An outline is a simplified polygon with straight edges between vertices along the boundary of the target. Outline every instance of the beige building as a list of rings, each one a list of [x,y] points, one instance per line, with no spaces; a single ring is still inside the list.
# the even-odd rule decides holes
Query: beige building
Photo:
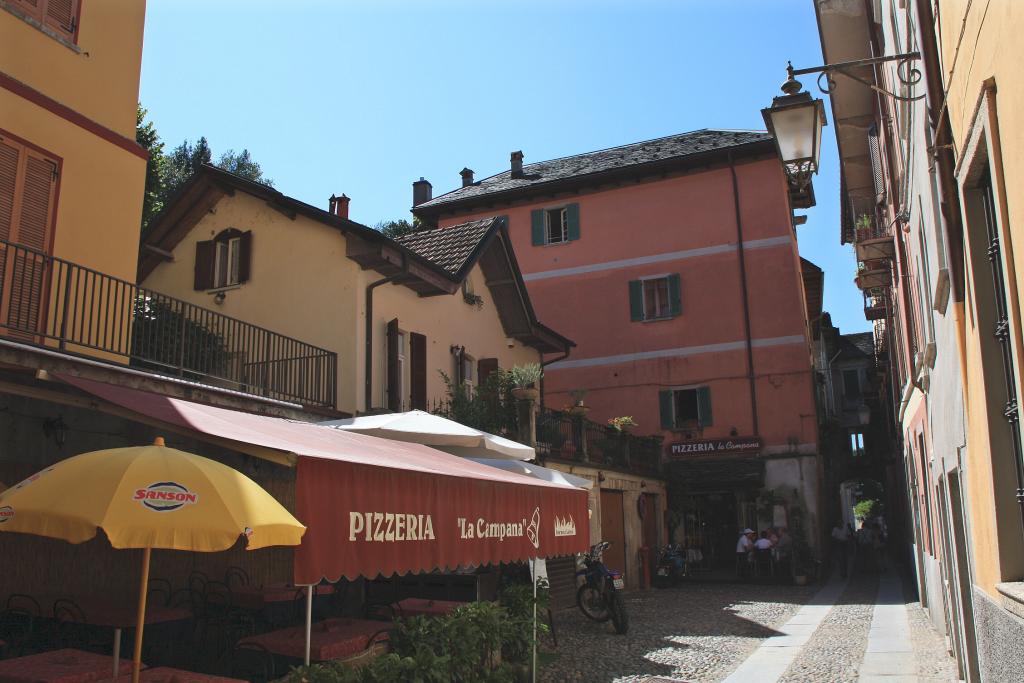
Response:
[[[263,363],[260,347],[234,348],[224,362],[240,365],[244,374],[269,375],[282,395],[318,393],[321,407],[351,414],[380,410],[430,409],[446,396],[445,376],[455,383],[478,384],[492,369],[541,362],[546,354],[567,354],[573,343],[537,321],[520,274],[503,219],[496,217],[468,222],[455,229],[416,232],[397,241],[348,219],[348,197],[333,198],[328,212],[213,167],[204,167],[155,221],[142,247],[138,280],[146,286],[239,319],[337,353],[337,371],[307,372],[302,363],[304,348],[298,341],[288,363]]]

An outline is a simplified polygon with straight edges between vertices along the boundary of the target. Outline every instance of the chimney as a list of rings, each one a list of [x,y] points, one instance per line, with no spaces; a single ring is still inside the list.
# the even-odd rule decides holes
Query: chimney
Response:
[[[462,180],[462,187],[466,187],[474,183],[474,172],[467,167],[461,170],[460,173]]]
[[[344,194],[339,197],[333,194],[329,199],[329,213],[348,220],[349,198]]]
[[[432,184],[422,177],[413,183],[413,207],[417,206],[431,200],[432,198]]]
[[[511,153],[511,178],[523,178],[523,151],[516,151]]]

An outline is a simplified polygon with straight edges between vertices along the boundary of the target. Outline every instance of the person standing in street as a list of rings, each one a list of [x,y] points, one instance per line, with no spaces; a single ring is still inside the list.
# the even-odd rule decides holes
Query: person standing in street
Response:
[[[832,542],[832,552],[839,566],[840,574],[841,578],[847,578],[848,572],[848,557],[849,533],[841,520],[836,523],[831,532]]]

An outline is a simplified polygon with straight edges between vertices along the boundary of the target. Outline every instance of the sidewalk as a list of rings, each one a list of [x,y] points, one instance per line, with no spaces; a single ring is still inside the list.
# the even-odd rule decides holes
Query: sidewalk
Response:
[[[832,683],[953,683],[957,680],[952,660],[941,647],[937,634],[931,633],[929,638],[921,638],[912,628],[907,609],[920,609],[906,604],[899,576],[893,572],[830,582],[788,621],[776,630],[780,634],[767,638],[723,683],[795,683],[825,681]]]

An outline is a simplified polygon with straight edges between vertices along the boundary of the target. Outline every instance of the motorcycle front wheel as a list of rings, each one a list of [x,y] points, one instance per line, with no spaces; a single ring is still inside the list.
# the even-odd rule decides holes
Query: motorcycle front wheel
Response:
[[[613,591],[609,596],[609,611],[611,620],[617,634],[625,634],[628,630],[628,617],[621,594],[617,591]]]
[[[606,622],[611,616],[603,594],[596,588],[588,584],[584,584],[577,590],[577,603],[582,613],[587,617],[598,622]]]

